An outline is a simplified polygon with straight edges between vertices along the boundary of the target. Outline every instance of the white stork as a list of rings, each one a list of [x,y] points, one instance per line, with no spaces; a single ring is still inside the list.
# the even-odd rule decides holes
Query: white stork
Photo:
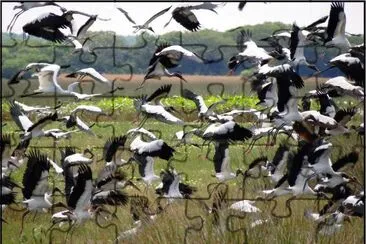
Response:
[[[200,26],[200,24],[197,18],[193,12],[191,11],[194,10],[209,10],[215,13],[217,13],[214,9],[221,5],[222,4],[214,4],[209,2],[205,2],[203,3],[198,5],[194,5],[178,7],[173,10],[171,19],[166,23],[164,27],[166,27],[170,22],[173,18],[181,25],[185,28],[190,31],[195,31],[199,30]]]
[[[16,148],[12,151],[11,150],[11,140],[10,135],[6,134],[2,134],[1,136],[1,141],[0,143],[1,149],[2,169],[2,173],[6,175],[11,172],[15,169],[19,168],[23,163],[23,158],[28,147],[31,139],[20,141]]]
[[[164,142],[163,140],[159,139],[153,140],[149,142],[144,142],[146,141],[141,140],[141,135],[139,135],[131,142],[130,146],[130,150],[134,152],[139,155],[147,156],[152,157],[158,157],[165,160],[168,160],[173,157],[173,154],[175,150]]]
[[[57,121],[57,112],[54,113],[50,115],[48,115],[40,119],[35,123],[29,120],[29,118],[23,113],[21,111],[19,106],[13,103],[10,103],[10,112],[12,117],[14,121],[23,132],[24,130],[24,135],[22,136],[22,140],[25,140],[30,139],[36,137],[44,136],[48,132],[43,130],[44,127],[53,121]]]
[[[332,2],[330,11],[328,24],[325,35],[324,45],[327,47],[335,47],[340,48],[341,52],[343,53],[347,51],[351,46],[346,36],[345,28],[346,24],[346,16],[344,10],[344,3],[342,2]]]
[[[348,215],[362,217],[364,216],[364,208],[365,200],[364,191],[361,191],[359,194],[351,195],[346,198],[342,203],[342,206],[344,206],[344,212]]]
[[[166,43],[163,43],[158,46],[150,60],[147,72],[145,76],[143,81],[137,89],[141,89],[146,81],[146,80],[151,79],[161,79],[162,76],[173,77],[177,77],[185,81],[186,81],[180,72],[169,73],[168,69],[173,68],[178,66],[182,58],[185,57],[193,61],[200,63],[204,62],[198,55],[178,45],[170,45]]]
[[[350,53],[346,53],[339,55],[330,60],[330,65],[334,66],[338,68],[347,76],[349,80],[355,81],[355,85],[359,86],[364,87],[365,79],[365,70],[363,61],[360,60],[360,58],[355,56]]]
[[[1,178],[1,194],[0,203],[2,211],[9,205],[12,204],[16,203],[16,196],[17,192],[13,190],[15,187],[21,189],[21,187],[15,183],[13,179],[12,179],[8,176],[2,175]],[[5,222],[3,219],[1,220]]]
[[[134,33],[138,32],[139,30],[146,29],[151,31],[154,32],[154,30],[148,25],[157,18],[164,14],[165,13],[170,10],[171,6],[167,8],[162,10],[155,14],[147,20],[144,24],[140,25],[134,25],[133,27],[135,28]],[[131,21],[131,19],[127,17],[127,12],[121,10],[123,9],[119,8],[118,8],[121,12],[125,14],[125,15],[128,19],[135,24],[134,21]]]
[[[316,71],[319,71],[317,67],[313,64],[309,64],[306,59],[304,55],[304,48],[308,45],[312,43],[306,39],[307,34],[308,32],[304,30],[302,30],[294,23],[292,27],[290,42],[290,47],[289,47],[291,52],[290,56],[292,65],[296,66],[301,65],[305,65],[310,68]]]
[[[333,90],[336,90],[338,93],[343,94],[350,96],[353,96],[360,100],[364,100],[364,89],[360,86],[356,86],[351,84],[345,77],[341,76],[337,76],[337,77],[332,78],[327,81],[323,84],[321,86],[321,90],[328,93]]]
[[[74,153],[65,157],[64,160],[64,164],[68,166],[74,166],[84,164],[90,164],[94,161],[93,159],[94,155],[89,149],[85,149],[83,153]],[[90,156],[90,158],[88,158],[84,155],[89,154]]]
[[[64,168],[65,182],[65,191],[68,209],[60,212],[55,213],[52,217],[53,222],[57,220],[65,221],[65,220],[74,222],[76,224],[80,224],[89,219],[93,218],[97,209],[92,207],[91,200],[93,188],[92,176],[92,172],[90,168],[85,164],[81,164],[78,169],[78,173],[75,179],[71,171]]]
[[[53,42],[60,43],[66,40],[71,41],[77,49],[81,44],[77,40],[77,38],[83,36],[89,28],[95,21],[97,18],[101,20],[110,20],[106,19],[99,18],[95,15],[91,15],[77,11],[71,11],[66,11],[61,15],[57,15],[51,12],[43,14],[39,16],[30,22],[23,26],[23,31],[28,34],[48,40]],[[76,31],[76,24],[73,17],[74,13],[75,14],[83,15],[89,17],[86,23],[80,27],[78,31]],[[59,30],[67,28],[70,30],[70,34],[66,35]]]
[[[281,144],[277,149],[273,158],[266,166],[267,169],[269,173],[269,175],[268,175],[274,183],[277,183],[284,175],[284,169],[285,171],[287,161],[290,160],[291,162],[291,154],[289,149],[285,144]]]
[[[160,177],[154,174],[154,161],[153,157],[149,156],[146,156],[138,154],[135,153],[133,157],[135,161],[137,161],[139,168],[139,173],[142,178],[143,182],[148,186],[152,184],[154,182],[161,179],[160,178]]]
[[[268,61],[273,59],[273,57],[269,55],[267,51],[262,48],[258,47],[256,43],[252,40],[252,33],[248,30],[246,31],[241,31],[241,35],[243,36],[243,44],[245,48],[244,51],[241,52],[231,58],[229,63],[230,75],[236,68],[236,67],[245,61],[249,62],[251,64],[255,67],[257,67],[268,62]]]
[[[139,128],[145,123],[148,118],[155,118],[155,119],[164,123],[171,124],[183,125],[185,121],[183,121],[167,111],[162,105],[152,105],[148,103],[146,96],[136,99],[134,99],[134,105],[136,109],[138,112],[142,112],[145,116],[144,120],[140,123]]]
[[[20,11],[19,11],[15,14],[7,27],[7,30],[11,33],[13,27],[18,17],[25,12],[31,9],[40,7],[49,6],[54,6],[59,7],[62,12],[66,12],[67,10],[54,2],[50,1],[45,1],[47,2],[21,2],[21,4],[16,6],[14,6],[13,10],[20,9]]]
[[[188,185],[180,182],[180,174],[177,173],[175,169],[171,170],[169,169],[161,173],[162,183],[157,187],[155,192],[160,195],[167,198],[170,203],[174,201],[174,199],[179,198],[189,198],[196,190],[195,188]]]
[[[28,159],[27,166],[22,179],[23,187],[22,191],[24,198],[23,204],[24,203],[27,209],[27,211],[23,214],[22,218],[21,233],[23,229],[24,217],[32,211],[40,212],[39,211],[46,210],[52,207],[52,203],[51,199],[52,193],[49,192],[48,180],[50,165],[46,155],[42,154],[37,150],[31,152],[27,155]]]
[[[261,210],[253,205],[255,202],[256,201],[245,200],[241,200],[243,201],[239,201],[232,204],[229,208],[235,210],[242,212],[249,213],[253,213],[262,212]]]
[[[216,142],[215,145],[215,152],[213,160],[214,164],[215,172],[215,176],[220,182],[229,180],[235,178],[237,175],[231,171],[230,165],[229,148],[229,143],[227,142]]]
[[[222,124],[218,123],[215,123],[208,126],[202,135],[205,140],[227,141],[231,140],[234,141],[242,141],[248,139],[252,137],[252,132],[249,130],[241,126],[233,121],[229,121],[227,122]]]
[[[216,114],[214,111],[214,110],[218,105],[227,102],[224,100],[222,100],[214,103],[207,107],[202,96],[198,95],[191,91],[187,89],[184,89],[182,92],[182,96],[187,99],[192,100],[195,104],[198,110],[199,110],[198,117],[201,119],[207,118],[210,116],[215,116]]]
[[[313,146],[312,143],[307,143],[300,147],[297,152],[292,159],[287,165],[287,172],[277,183],[274,189],[268,190],[263,191],[266,197],[272,197],[284,195],[288,194],[292,194],[294,197],[305,194],[315,195],[319,195],[319,193],[314,192],[307,183],[308,179],[312,174],[312,170],[307,166],[307,158]],[[288,186],[283,185],[287,181]]]
[[[79,70],[76,71],[65,76],[73,79],[74,78],[78,77],[78,81],[81,81],[84,77],[88,76],[94,80],[105,86],[112,89],[113,83],[114,82],[109,80],[103,76],[97,71],[93,68],[89,67],[90,68],[86,68]]]

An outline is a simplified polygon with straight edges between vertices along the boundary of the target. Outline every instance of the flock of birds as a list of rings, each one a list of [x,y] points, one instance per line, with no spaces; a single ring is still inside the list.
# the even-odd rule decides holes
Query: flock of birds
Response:
[[[221,114],[215,113],[217,105],[225,103],[225,99],[209,106],[205,104],[203,97],[185,88],[180,95],[196,104],[199,124],[193,125],[181,119],[177,110],[164,104],[162,99],[168,96],[172,85],[163,85],[149,96],[144,95],[133,100],[136,111],[145,117],[136,128],[130,129],[123,135],[109,138],[105,143],[103,151],[104,166],[98,173],[98,177],[94,178],[90,165],[97,161],[89,148],[80,153],[73,147],[60,148],[60,163],[52,161],[43,151],[28,148],[31,142],[43,137],[52,137],[57,141],[69,138],[74,133],[85,133],[91,136],[96,136],[91,126],[80,118],[80,114],[107,115],[99,107],[91,105],[77,105],[70,113],[66,113],[61,106],[51,107],[29,106],[13,99],[8,101],[12,118],[20,130],[20,143],[13,149],[10,134],[2,133],[1,140],[2,166],[1,189],[1,200],[2,210],[11,204],[19,204],[17,188],[21,190],[26,211],[21,220],[30,212],[39,212],[60,206],[66,209],[52,214],[53,225],[66,222],[76,226],[103,213],[111,214],[105,206],[124,206],[131,202],[131,214],[136,227],[120,234],[119,238],[135,234],[145,225],[157,218],[166,209],[160,206],[154,211],[150,209],[147,198],[143,196],[130,196],[124,188],[131,187],[140,192],[133,179],[128,179],[123,167],[133,164],[138,166],[140,178],[146,185],[145,193],[154,182],[162,181],[155,189],[156,195],[168,199],[168,206],[178,198],[191,198],[197,189],[180,181],[182,173],[178,173],[171,164],[178,147],[185,146],[204,147],[213,143],[215,152],[212,160],[216,177],[219,182],[229,181],[239,176],[250,177],[261,172],[273,182],[273,189],[262,190],[260,198],[271,199],[283,195],[295,197],[310,195],[327,199],[327,203],[318,214],[307,210],[304,215],[318,224],[319,232],[329,235],[335,233],[350,216],[364,217],[364,187],[356,178],[341,171],[347,164],[354,164],[358,161],[360,150],[355,148],[332,163],[331,157],[333,149],[331,138],[348,134],[364,135],[364,122],[357,126],[348,124],[360,110],[363,114],[365,73],[364,68],[364,44],[351,46],[345,34],[346,19],[343,2],[333,2],[331,6],[330,14],[305,27],[293,25],[292,30],[275,34],[264,39],[273,47],[271,51],[258,47],[252,39],[250,31],[240,31],[240,39],[243,50],[228,61],[228,67],[231,73],[247,62],[255,71],[248,79],[259,100],[258,105],[264,109],[234,109]],[[23,2],[17,7],[22,10],[13,17],[12,25],[22,13],[32,8],[55,4],[62,10],[62,15],[50,14],[37,18],[23,27],[24,32],[54,42],[69,40],[82,49],[79,41],[98,17],[94,15],[79,29],[74,27],[72,14],[85,14],[78,11],[68,10],[52,2]],[[78,100],[90,99],[101,94],[83,94],[75,92],[74,88],[87,76],[114,92],[118,87],[91,67],[75,71],[66,77],[79,78],[65,90],[59,85],[57,80],[61,67],[57,64],[31,63],[14,75],[8,84],[13,85],[20,82],[24,74],[31,71],[38,78],[39,86],[30,96],[42,93],[71,95]],[[304,87],[304,81],[296,72],[296,66],[305,65],[321,74],[317,67],[306,60],[303,49],[309,45],[315,45],[338,48],[340,54],[330,60],[329,68],[336,67],[345,74],[328,80],[315,90],[307,92],[301,99],[302,105],[298,105],[299,100],[298,91]],[[182,56],[198,63],[206,63],[198,55],[180,46],[163,43],[157,47],[150,61],[147,73],[140,87],[149,79],[159,79],[163,76],[175,76],[185,81],[181,72],[170,73],[169,69],[179,66]],[[253,146],[257,140],[266,137],[277,149],[274,157],[270,161],[266,156],[255,159],[246,170],[240,169],[232,171],[230,164],[230,145],[250,142]],[[205,3],[197,5],[174,8],[171,17],[191,32],[198,30],[200,25],[192,10],[207,9],[215,12],[220,4]],[[182,126],[183,130],[176,132],[177,145],[170,145],[143,127],[147,119],[157,120],[162,123]],[[233,204],[228,208],[244,212],[260,212],[253,201],[244,200]],[[165,8],[141,25],[137,25],[123,8],[118,8],[137,29],[149,29],[152,21],[170,10]],[[50,189],[49,178],[51,168],[64,180],[64,191],[57,188]],[[339,108],[334,101],[334,97],[351,97],[360,103],[352,107]],[[253,127],[246,128],[235,121],[237,117],[248,114],[255,119]],[[154,161],[158,158],[168,161],[168,166],[158,177],[154,170]],[[24,165],[25,169],[21,185],[12,179],[11,175]],[[212,207],[207,207],[208,212],[216,215],[224,206],[215,200]],[[54,129],[45,130],[45,125],[63,123],[68,130]],[[278,133],[285,133],[289,138],[279,145],[275,144]],[[66,203],[53,201],[56,191],[65,197]],[[299,144],[296,149],[290,148],[286,143],[290,138]],[[311,109],[311,100],[317,100],[320,105],[319,111]],[[69,28],[72,34],[64,35],[59,29]],[[30,120],[30,113],[40,118],[34,122]],[[328,19],[328,27],[318,27]],[[123,159],[121,154],[127,152],[130,157]],[[243,8],[246,2],[241,2],[239,8]],[[217,201],[225,201],[219,197]]]

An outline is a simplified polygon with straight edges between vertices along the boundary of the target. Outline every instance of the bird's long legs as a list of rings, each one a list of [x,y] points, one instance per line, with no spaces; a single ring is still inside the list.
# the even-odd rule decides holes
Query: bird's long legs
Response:
[[[19,96],[23,98],[26,97],[32,96],[44,93],[42,92],[35,92],[28,94],[23,94]]]
[[[145,116],[144,118],[140,123],[137,129],[143,128],[141,127],[144,125],[148,118],[148,116]]]
[[[22,220],[20,232],[20,236],[22,234],[24,225],[24,220],[27,214],[28,215],[30,212],[30,210],[27,210],[22,216]]]
[[[140,85],[140,86],[136,88],[136,91],[142,89],[144,87],[144,83],[145,83],[147,79],[144,79]]]
[[[26,11],[23,10],[21,10],[15,14],[7,27],[7,31],[9,31],[11,33],[13,27],[15,23],[15,22],[20,15]]]

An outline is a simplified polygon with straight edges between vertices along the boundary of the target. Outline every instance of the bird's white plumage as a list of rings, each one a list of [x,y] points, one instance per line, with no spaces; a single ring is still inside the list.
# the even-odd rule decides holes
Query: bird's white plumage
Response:
[[[253,201],[245,200],[234,203],[230,207],[230,209],[238,210],[238,211],[250,213],[259,212],[261,212],[261,210],[253,205],[255,202]]]
[[[141,146],[138,148],[138,152],[139,154],[143,154],[144,152],[148,152],[147,153],[160,150],[164,142],[165,141],[158,139],[160,140],[155,140],[150,142],[146,142],[139,145]]]
[[[55,170],[57,174],[59,174],[63,173],[63,169],[57,165],[54,161],[48,158],[47,159],[48,161]]]
[[[179,124],[183,124],[184,122],[170,113],[164,109],[164,107],[160,105],[155,105],[145,104],[141,106],[142,110],[149,114],[154,115],[158,115],[160,116],[167,122]]]
[[[146,159],[147,162],[144,170],[145,176],[143,177],[142,178],[144,182],[148,185],[149,185],[153,182],[160,179],[160,177],[156,175],[155,176],[154,169],[154,159],[151,157],[147,156]]]
[[[259,48],[254,41],[248,41],[243,44],[247,47],[243,52],[242,52],[237,55],[244,57],[253,58],[259,60],[259,61],[272,59],[272,58],[263,48]]]
[[[204,132],[203,135],[205,138],[206,136],[208,137],[213,135],[214,134],[222,135],[232,131],[236,123],[233,121],[229,121],[223,124],[219,124],[217,123],[209,125]]]
[[[91,204],[91,201],[92,191],[94,187],[93,186],[92,180],[87,180],[85,184],[85,187],[83,192],[79,198],[76,204],[75,211],[86,211],[84,210],[90,208]]]
[[[320,123],[322,125],[330,128],[334,128],[338,126],[338,125],[337,121],[332,118],[321,114],[317,111],[313,110],[308,110],[310,111],[305,111],[300,113],[304,121],[311,121]]]
[[[93,68],[89,67],[91,68],[87,68],[76,71],[75,73],[83,75],[88,75],[90,76],[97,81],[104,83],[110,83],[110,81]]]
[[[79,164],[83,163],[88,164],[93,162],[93,160],[84,156],[84,155],[80,153],[76,153],[71,155],[70,155],[65,158],[64,161],[67,164]]]
[[[156,135],[155,135],[151,132],[141,127],[142,128],[135,128],[131,129],[126,132],[127,135],[134,134],[136,133],[137,134],[139,133],[147,136],[151,139],[155,140],[156,139],[157,139]]]
[[[75,109],[71,111],[71,114],[75,114],[77,112],[82,111],[86,111],[91,113],[95,113],[98,114],[103,112],[102,109],[96,106],[90,105],[80,105],[75,108]]]
[[[364,92],[362,88],[363,87],[357,86],[353,86],[355,85],[350,84],[346,78],[342,76],[337,76],[339,77],[332,78],[327,81],[323,84],[328,85],[335,87],[342,88],[340,89],[351,91],[355,90],[359,90],[363,94]]]
[[[361,63],[360,59],[355,57],[353,57],[348,53],[343,53],[345,54],[341,54],[335,57],[330,60],[330,63],[334,63],[335,62],[340,61],[344,63],[347,63],[348,67],[349,66],[353,64],[356,64]]]
[[[179,55],[183,55],[189,58],[190,59],[200,63],[203,63],[203,60],[197,56],[197,55],[190,51],[178,45],[174,45],[167,47],[155,54],[156,56],[163,55],[172,56],[176,59],[179,59]]]
[[[48,191],[48,178],[49,172],[47,170],[43,170],[41,174],[41,176],[38,181],[36,186],[32,192],[32,196],[42,196],[43,198],[44,194]]]
[[[14,101],[14,103],[20,107],[23,112],[27,113],[35,111],[37,112],[44,111],[49,111],[51,108],[48,106],[44,107],[36,106],[29,106],[23,103],[17,102],[19,101]]]

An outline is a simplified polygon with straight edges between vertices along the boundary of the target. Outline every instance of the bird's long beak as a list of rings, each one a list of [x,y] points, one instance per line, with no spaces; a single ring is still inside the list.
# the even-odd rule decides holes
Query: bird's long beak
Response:
[[[18,169],[19,167],[17,165],[10,161],[8,161],[8,168],[10,164],[11,165]]]

